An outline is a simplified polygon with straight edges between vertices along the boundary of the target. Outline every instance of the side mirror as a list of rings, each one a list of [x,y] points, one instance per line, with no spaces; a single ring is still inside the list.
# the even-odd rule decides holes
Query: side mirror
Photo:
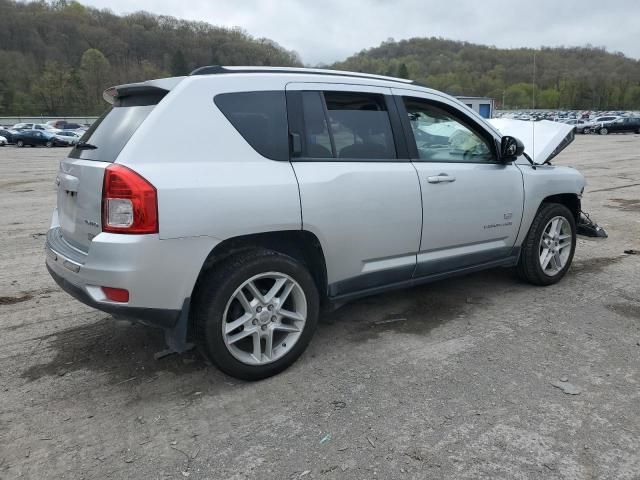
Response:
[[[521,140],[517,138],[509,136],[503,136],[501,142],[501,157],[503,161],[513,161],[523,154],[524,150],[524,145]]]

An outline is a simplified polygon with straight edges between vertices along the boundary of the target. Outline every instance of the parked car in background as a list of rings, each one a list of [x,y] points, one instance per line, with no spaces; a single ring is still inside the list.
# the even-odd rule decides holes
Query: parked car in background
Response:
[[[585,127],[589,126],[590,122],[580,119],[572,119],[562,122],[569,125],[574,125],[575,127],[575,131],[578,133],[584,133]]]
[[[69,142],[71,145],[75,145],[79,140],[81,138],[82,134],[75,130],[62,130],[54,134],[58,137],[61,137]]]
[[[37,130],[47,131],[52,132],[58,132],[59,130],[47,124],[35,124],[33,128]]]
[[[599,116],[592,119],[588,121],[583,125],[581,134],[582,133],[586,134],[593,133],[595,128],[605,123],[610,122],[619,118],[618,116],[612,115],[605,115],[603,116]]]
[[[53,128],[58,129],[65,129],[66,121],[67,120],[53,120],[46,122],[46,124]]]
[[[63,127],[58,127],[65,130],[75,130],[85,128],[82,124],[70,122],[65,122],[63,125]]]
[[[60,137],[53,133],[40,130],[33,129],[29,130],[22,130],[17,133],[15,137],[17,147],[32,146],[37,146],[42,145],[47,147],[62,146],[70,146],[71,142],[64,137]]]
[[[6,139],[9,144],[14,144],[15,142],[15,135],[17,132],[12,130],[6,129],[0,129],[0,136],[2,136]]]
[[[48,124],[26,123],[18,123],[13,126],[12,129],[17,131],[24,130],[31,130],[36,129],[34,130],[49,131],[57,131],[59,130]]]
[[[604,115],[606,116],[602,116],[594,117],[596,118],[590,120],[591,123],[596,124],[605,122],[609,122],[615,120],[619,118],[617,115]]]
[[[4,147],[4,146],[8,144],[8,143],[7,139],[3,136],[0,136],[0,146]]]
[[[604,135],[611,133],[627,133],[631,132],[640,134],[640,117],[622,117],[615,120],[594,125],[592,128],[592,132]]]
[[[11,129],[16,131],[33,129],[35,125],[34,123],[17,123],[16,125],[15,123]]]

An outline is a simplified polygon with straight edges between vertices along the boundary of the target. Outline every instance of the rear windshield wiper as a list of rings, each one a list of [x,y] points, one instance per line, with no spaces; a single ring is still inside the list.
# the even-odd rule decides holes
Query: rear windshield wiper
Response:
[[[79,149],[97,149],[98,147],[92,144],[83,141],[76,143],[76,148]]]

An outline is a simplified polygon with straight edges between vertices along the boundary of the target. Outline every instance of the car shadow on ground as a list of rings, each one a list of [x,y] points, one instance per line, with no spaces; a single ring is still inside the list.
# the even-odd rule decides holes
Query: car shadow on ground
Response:
[[[427,335],[435,328],[485,306],[493,304],[495,296],[501,296],[509,289],[527,288],[515,279],[511,270],[496,269],[462,277],[453,278],[425,285],[372,296],[351,302],[335,310],[323,313],[312,346],[331,342],[335,348],[350,348],[350,344],[373,341],[383,333],[390,332],[421,335]],[[87,370],[105,375],[108,384],[115,385],[130,381],[140,382],[156,378],[163,372],[169,372],[177,376],[202,375],[212,376],[211,380],[226,381],[230,379],[213,367],[195,350],[156,359],[155,354],[166,348],[162,330],[124,321],[105,315],[100,321],[59,331],[43,337],[43,348],[53,353],[49,360],[27,367],[20,376],[27,381],[35,381],[46,376],[64,376],[77,371]],[[322,353],[304,356],[300,361],[309,362],[322,361]]]

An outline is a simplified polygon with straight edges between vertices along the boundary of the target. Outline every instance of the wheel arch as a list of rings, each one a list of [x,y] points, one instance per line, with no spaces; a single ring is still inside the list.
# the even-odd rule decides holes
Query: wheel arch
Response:
[[[214,247],[205,260],[200,271],[193,290],[192,298],[195,296],[205,272],[215,267],[233,255],[243,251],[258,249],[268,249],[292,257],[307,267],[317,286],[320,297],[323,301],[327,298],[327,274],[325,258],[319,239],[311,232],[304,230],[284,230],[249,234],[225,239]]]
[[[555,203],[563,205],[567,207],[572,213],[576,222],[579,220],[580,213],[581,209],[581,201],[578,195],[574,193],[562,193],[548,196],[544,198],[538,208],[538,212],[544,204]]]

